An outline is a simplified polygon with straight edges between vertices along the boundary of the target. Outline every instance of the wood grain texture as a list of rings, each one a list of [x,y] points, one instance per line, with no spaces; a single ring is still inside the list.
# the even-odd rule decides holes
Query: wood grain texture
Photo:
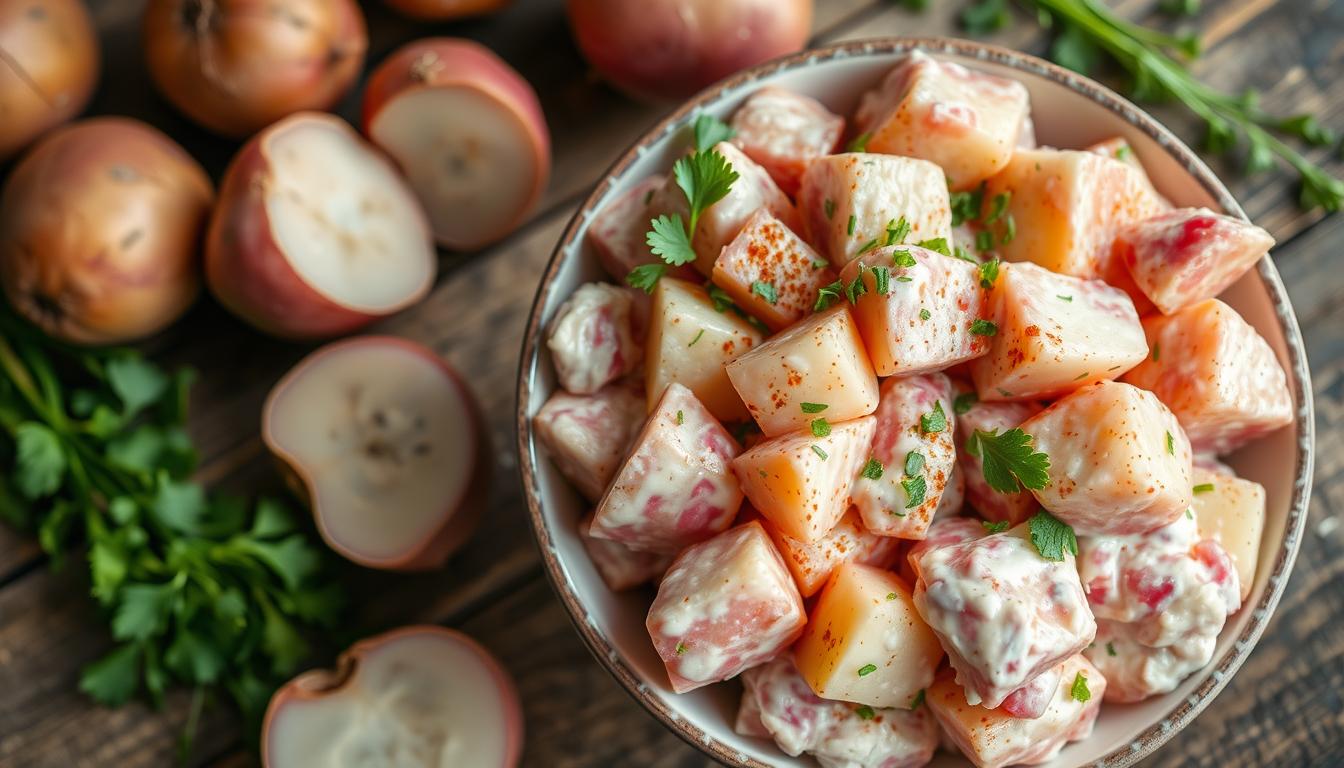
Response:
[[[400,578],[346,566],[340,575],[360,606],[355,626],[328,641],[320,662],[355,636],[405,622],[430,621],[462,627],[500,656],[523,693],[528,725],[526,766],[702,766],[710,763],[646,715],[588,655],[543,579],[522,508],[512,444],[512,387],[518,347],[537,276],[578,200],[620,151],[661,115],[661,108],[635,105],[594,80],[573,48],[558,0],[519,0],[503,16],[464,23],[432,25],[407,22],[368,1],[372,62],[414,37],[445,33],[481,39],[516,66],[537,87],[553,132],[555,164],[552,186],[534,219],[509,240],[474,254],[443,254],[440,282],[427,302],[375,329],[427,342],[465,373],[490,418],[498,464],[494,494],[479,535],[445,570]],[[1344,766],[1344,591],[1339,588],[1344,540],[1344,281],[1330,261],[1344,240],[1340,216],[1320,221],[1295,209],[1293,179],[1276,173],[1244,181],[1220,167],[1249,212],[1286,243],[1275,256],[1302,320],[1315,376],[1319,443],[1310,528],[1282,606],[1255,654],[1199,721],[1148,762],[1156,766]],[[94,707],[74,689],[79,666],[106,650],[105,624],[95,613],[77,563],[54,573],[27,538],[0,528],[0,733],[0,766],[159,766],[172,764],[189,696],[175,693],[160,713],[138,704],[116,711]],[[1196,23],[1217,41],[1195,70],[1216,86],[1262,86],[1267,109],[1317,112],[1335,127],[1344,127],[1344,83],[1335,78],[1344,50],[1344,7],[1326,0],[1219,2],[1208,1]],[[278,485],[256,435],[259,408],[269,386],[310,347],[261,339],[206,300],[177,328],[148,344],[157,359],[194,365],[204,372],[193,406],[192,430],[204,457],[202,480],[249,492]],[[138,22],[143,0],[93,0],[105,48],[105,80],[92,111],[139,115],[179,138],[217,177],[236,146],[190,126],[148,87],[139,54]],[[953,34],[961,0],[939,0],[921,15],[884,0],[818,0],[818,41],[903,34]],[[227,707],[208,707],[192,763],[239,766],[254,762]],[[1046,39],[1032,24],[1019,23],[990,39],[1038,53]],[[1199,137],[1194,125],[1174,107],[1153,111],[1190,141]],[[1115,6],[1134,18],[1148,18],[1154,2],[1127,0]],[[353,95],[339,109],[349,118],[358,110]]]

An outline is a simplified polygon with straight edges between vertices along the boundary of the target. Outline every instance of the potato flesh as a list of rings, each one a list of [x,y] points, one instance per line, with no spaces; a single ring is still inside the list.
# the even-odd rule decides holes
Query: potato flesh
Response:
[[[827,534],[816,542],[808,543],[786,536],[767,520],[764,524],[792,574],[803,598],[810,597],[821,589],[835,569],[845,562],[854,562],[886,568],[894,563],[899,553],[900,539],[873,534],[865,528],[857,512],[851,508]]]
[[[1214,298],[1186,308],[1170,316],[1151,316],[1143,322],[1152,354],[1123,377],[1123,381],[1151,391],[1176,414],[1196,450],[1224,454],[1293,422],[1293,400],[1283,368],[1265,339],[1232,308]]]
[[[642,361],[642,349],[635,337],[633,328],[634,300],[632,293],[607,283],[595,282],[582,285],[561,305],[551,323],[547,339],[547,346],[562,387],[573,394],[591,394],[613,381],[637,369]]]
[[[786,328],[812,312],[820,289],[836,280],[835,274],[810,246],[765,209],[754,213],[734,239],[721,251],[714,264],[712,281],[729,295],[735,303],[776,331]]]
[[[868,151],[915,157],[930,161],[943,168],[952,189],[970,189],[1007,165],[1017,144],[1020,128],[1029,108],[1027,89],[1019,82],[969,70],[956,63],[939,61],[921,52],[913,52],[892,70],[877,88],[863,95],[856,117],[859,130],[869,134]]]
[[[730,311],[718,312],[704,289],[686,281],[663,277],[655,290],[645,353],[645,381],[649,408],[653,407],[668,385],[674,382],[687,386],[715,417],[725,421],[745,419],[748,415],[746,407],[730,382],[724,364],[762,343],[763,334],[749,323]]]
[[[817,543],[831,531],[846,511],[852,482],[866,461],[876,425],[874,417],[869,416],[830,425],[829,435],[818,436],[811,431],[802,431],[764,440],[734,459],[733,470],[744,493],[758,511],[785,535],[807,543]]]
[[[819,697],[874,706],[910,709],[917,694],[930,685],[943,652],[937,638],[916,611],[909,586],[896,575],[883,569],[849,562],[837,568],[819,598],[793,653],[800,673]]]
[[[805,319],[744,354],[730,361],[726,367],[728,378],[764,434],[772,437],[807,428],[810,422],[822,415],[832,423],[872,414],[878,403],[878,384],[858,330],[847,308],[841,304]],[[803,403],[826,405],[825,410],[814,414],[803,411]]]
[[[1216,473],[1196,466],[1193,473],[1195,491],[1192,505],[1201,538],[1214,540],[1221,544],[1233,561],[1238,575],[1240,597],[1243,602],[1247,599],[1254,583],[1260,547],[1266,516],[1266,495],[1263,486],[1252,481]]]
[[[992,311],[998,325],[987,354],[971,363],[972,374],[981,401],[1039,399],[1058,396],[1098,381],[1114,379],[1143,360],[1148,352],[1142,326],[1130,299],[1124,293],[1097,280],[1086,280],[1053,273],[1032,264],[1004,264],[991,295]]]
[[[538,438],[561,473],[591,502],[599,501],[626,455],[645,418],[646,410],[643,394],[623,382],[605,387],[592,395],[573,395],[563,391],[554,392],[532,420]]]
[[[811,160],[829,154],[836,148],[844,129],[845,119],[832,113],[816,100],[778,87],[766,86],[754,92],[734,114],[730,123],[735,132],[732,142],[765,169],[783,192],[796,196],[805,169]]]
[[[658,578],[665,572],[673,560],[673,556],[669,554],[636,551],[618,542],[591,537],[590,531],[593,517],[590,513],[579,523],[579,536],[600,577],[612,591],[628,590]]]

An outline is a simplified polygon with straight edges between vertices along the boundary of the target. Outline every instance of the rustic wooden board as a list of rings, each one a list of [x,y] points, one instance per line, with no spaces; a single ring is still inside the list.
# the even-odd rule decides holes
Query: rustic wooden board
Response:
[[[409,621],[431,621],[463,627],[500,655],[524,694],[529,732],[525,764],[541,766],[706,766],[707,761],[648,717],[589,657],[545,584],[525,520],[515,474],[511,417],[513,373],[534,280],[579,199],[617,153],[660,115],[660,108],[635,105],[590,78],[568,38],[558,0],[520,0],[505,16],[451,26],[411,24],[369,2],[372,62],[408,39],[427,34],[464,34],[490,44],[538,86],[554,134],[555,178],[535,219],[503,244],[475,254],[445,254],[439,286],[425,303],[375,329],[425,341],[465,372],[490,418],[499,464],[494,496],[479,536],[444,571],[424,576],[392,577],[347,566],[341,574],[361,605],[355,634]],[[1344,225],[1338,217],[1319,223],[1295,210],[1292,180],[1275,174],[1233,185],[1248,210],[1288,244],[1276,254],[1307,334],[1316,381],[1320,447],[1311,529],[1280,613],[1256,652],[1217,703],[1151,762],[1155,765],[1344,765],[1344,717],[1338,691],[1344,688],[1344,592],[1338,588],[1344,527],[1335,522],[1344,502],[1344,280],[1325,260],[1344,240]],[[107,641],[76,567],[54,573],[29,540],[0,529],[0,702],[0,766],[163,765],[172,763],[189,696],[176,693],[158,714],[139,704],[114,711],[91,706],[74,688],[79,666],[107,648]],[[192,364],[205,372],[194,406],[192,430],[203,450],[202,479],[236,489],[274,489],[277,482],[256,438],[257,412],[268,388],[308,347],[260,339],[206,301],[179,328],[150,344],[158,358]],[[1333,79],[1343,47],[1337,44],[1344,12],[1310,0],[1252,3],[1210,2],[1198,22],[1219,41],[1196,69],[1218,86],[1261,85],[1268,109],[1311,109],[1344,127],[1339,87]],[[146,86],[139,58],[138,19],[143,0],[93,2],[106,47],[107,75],[95,110],[141,116],[173,133],[217,175],[236,145],[210,137],[183,121]],[[818,0],[818,41],[900,34],[954,34],[959,1],[942,0],[918,16],[881,0]],[[192,763],[246,766],[252,762],[227,707],[208,707]],[[1029,24],[1019,24],[992,38],[1002,44],[1040,51],[1044,37]],[[1198,135],[1177,109],[1155,111],[1189,139]],[[1134,18],[1146,17],[1154,3],[1136,0],[1117,5]],[[354,116],[353,98],[340,111]]]

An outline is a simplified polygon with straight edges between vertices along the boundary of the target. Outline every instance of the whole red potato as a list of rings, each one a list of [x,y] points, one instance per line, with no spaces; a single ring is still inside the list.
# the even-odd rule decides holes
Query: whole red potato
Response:
[[[92,20],[81,0],[0,1],[0,161],[22,149],[42,133],[70,119],[83,110],[91,96],[99,74],[99,47]]]
[[[637,97],[654,100],[681,100],[734,72],[802,48],[809,35],[813,12],[813,0],[646,0],[638,3],[625,0],[567,0],[568,15],[578,44],[588,62],[613,85]]]
[[[400,13],[408,17],[426,20],[445,20],[484,15],[498,11],[509,4],[512,0],[384,0],[385,4]]]

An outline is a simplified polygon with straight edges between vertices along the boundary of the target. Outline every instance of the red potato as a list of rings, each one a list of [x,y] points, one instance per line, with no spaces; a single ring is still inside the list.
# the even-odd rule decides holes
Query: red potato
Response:
[[[899,555],[900,540],[872,533],[865,529],[856,511],[851,508],[827,534],[816,542],[808,543],[789,537],[767,521],[762,522],[792,574],[803,598],[810,597],[822,588],[833,571],[843,563],[851,562],[885,568],[893,564]]]
[[[523,77],[487,48],[466,39],[434,38],[413,42],[396,51],[373,71],[364,95],[362,125],[370,141],[389,154],[402,169],[427,212],[436,241],[449,248],[472,250],[499,240],[515,229],[538,202],[549,178],[551,161],[548,131],[536,93]]]
[[[587,500],[595,503],[601,499],[644,421],[646,408],[642,391],[632,382],[619,382],[603,388],[591,395],[574,395],[561,390],[555,391],[533,418],[533,427],[538,438],[559,470]]]
[[[326,110],[336,104],[354,83],[362,69],[368,41],[364,18],[355,0],[150,0],[143,18],[142,31],[146,61],[152,79],[168,100],[195,122],[216,133],[235,138],[243,138],[288,115],[305,110]]]
[[[927,529],[925,539],[913,542],[900,566],[899,573],[908,583],[915,584],[919,575],[919,563],[924,553],[932,549],[982,538],[988,533],[981,520],[969,517],[948,517],[935,519]]]
[[[764,168],[787,195],[796,196],[800,186],[802,174],[812,159],[832,153],[836,148],[844,131],[845,119],[834,114],[814,99],[775,86],[766,86],[754,92],[732,116],[730,124],[736,133],[732,141]]]
[[[298,363],[271,391],[262,413],[262,440],[284,468],[290,485],[310,503],[319,533],[332,549],[361,566],[391,570],[424,570],[437,568],[473,534],[488,493],[491,463],[487,436],[477,401],[456,373],[429,348],[401,338],[370,336],[354,338],[325,346]]]
[[[177,319],[198,296],[200,287],[199,244],[215,193],[205,171],[175,142],[149,125],[125,118],[96,118],[61,128],[42,141],[14,168],[0,197],[0,277],[6,296],[15,309],[55,338],[79,344],[111,344],[128,342],[156,333]]]
[[[803,48],[811,29],[813,0],[647,0],[635,4],[626,0],[567,0],[567,12],[578,46],[589,63],[610,83],[639,99],[672,101],[684,99],[729,74]]]
[[[69,120],[82,111],[91,97],[99,76],[99,44],[93,22],[83,0],[47,0],[41,3],[7,2],[0,5],[0,117],[0,162],[12,156],[46,131]]]
[[[624,284],[628,275],[634,268],[645,264],[662,263],[661,259],[652,253],[646,242],[653,215],[649,208],[655,193],[665,185],[666,176],[654,175],[642,180],[604,206],[595,216],[587,231],[587,239],[603,267],[613,279]],[[690,266],[667,266],[667,276],[689,280],[696,280],[699,274]]]
[[[1188,676],[1207,665],[1214,655],[1217,635],[1196,635],[1171,645],[1156,647],[1145,645],[1133,639],[1133,627],[1122,623],[1099,620],[1096,641],[1083,652],[1107,679],[1105,700],[1109,702],[1130,703],[1171,692]]]
[[[345,334],[420,301],[432,284],[437,262],[424,215],[412,192],[389,162],[344,122],[331,115],[304,112],[279,121],[252,139],[240,150],[225,173],[209,227],[206,246],[206,276],[212,292],[225,307],[264,332],[285,338],[310,339]]]
[[[589,514],[579,522],[579,538],[604,583],[613,591],[622,591],[632,589],[645,583],[659,579],[672,563],[674,556],[670,554],[656,553],[633,550],[618,542],[593,537],[590,532],[593,516]]]
[[[775,331],[780,331],[812,313],[819,289],[835,281],[835,274],[810,246],[767,210],[762,209],[752,214],[736,237],[722,249],[714,263],[712,280],[741,307]]]
[[[559,381],[564,389],[575,394],[592,394],[604,386],[637,369],[642,361],[642,349],[634,330],[634,293],[607,283],[594,282],[581,285],[558,309],[548,329],[547,344]]]
[[[512,0],[384,0],[385,4],[396,11],[411,18],[438,21],[484,15],[496,12],[508,6]]]
[[[436,626],[407,626],[359,641],[342,654],[333,670],[313,670],[300,675],[278,690],[271,699],[262,728],[261,758],[265,768],[318,768],[368,760],[378,764],[514,768],[520,760],[523,741],[523,713],[514,684],[497,659],[475,641],[460,632]]]

